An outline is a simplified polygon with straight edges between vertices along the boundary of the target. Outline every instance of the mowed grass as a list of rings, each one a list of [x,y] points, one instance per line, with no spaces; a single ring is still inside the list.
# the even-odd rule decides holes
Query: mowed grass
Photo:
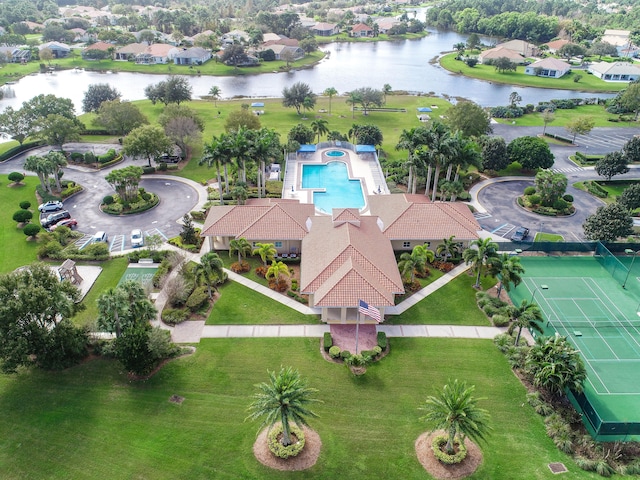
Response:
[[[314,324],[319,322],[319,317],[314,315],[305,315],[236,282],[228,282],[220,287],[220,295],[205,323],[209,325],[222,324],[240,324],[244,325],[263,324]]]
[[[482,448],[484,461],[471,480],[551,479],[547,463],[561,461],[570,469],[563,479],[600,478],[578,469],[569,457],[559,452],[545,433],[542,420],[526,403],[526,392],[494,345],[489,340],[415,339],[392,339],[390,355],[369,368],[364,378],[355,378],[343,366],[325,362],[319,354],[319,339],[281,339],[209,339],[198,344],[196,354],[170,362],[159,373],[146,382],[131,382],[114,361],[94,360],[64,372],[36,372],[0,377],[0,459],[3,480],[78,479],[266,479],[314,479],[347,478],[354,480],[377,478],[410,480],[430,478],[416,459],[414,443],[418,436],[432,427],[419,420],[421,403],[450,379],[459,378],[475,386],[480,405],[490,411],[493,431]],[[267,370],[277,370],[284,364],[298,369],[323,402],[312,407],[321,417],[309,420],[312,428],[318,432],[323,443],[319,463],[305,472],[283,472],[267,469],[254,458],[252,450],[259,424],[244,421],[254,385],[267,380]],[[185,397],[181,406],[168,402],[173,394]]]
[[[28,201],[32,204],[30,209],[33,213],[32,222],[39,225],[39,214],[37,209],[38,205],[35,195],[35,189],[39,181],[35,176],[28,177],[19,185],[14,185],[8,181],[6,174],[0,177],[0,202],[3,206],[0,216],[0,273],[8,273],[21,266],[29,264],[37,260],[36,252],[38,244],[32,240],[28,241],[21,228],[17,228],[17,223],[12,220],[13,214],[20,209],[19,202]]]
[[[632,127],[638,127],[638,122],[613,122],[609,119],[617,119],[619,116],[608,113],[603,105],[585,105],[570,109],[557,109],[554,113],[554,121],[547,124],[547,133],[550,132],[549,127],[565,127],[572,120],[579,116],[583,116],[590,117],[594,122],[594,127],[607,127],[611,128]],[[540,112],[534,112],[515,119],[496,119],[496,121],[503,124],[521,126],[539,126],[541,135],[544,129],[544,121]],[[564,136],[569,139],[573,139],[573,134],[565,130]],[[554,141],[550,138],[545,138],[546,141]],[[565,144],[561,142],[555,142],[558,144]],[[505,106],[508,102],[505,99]]]
[[[401,314],[387,317],[384,324],[400,325],[404,324],[469,325],[487,326],[491,324],[486,316],[477,306],[474,295],[476,291],[473,287],[476,277],[467,273],[462,274],[425,298],[418,303]],[[491,277],[481,277],[481,283],[484,290],[492,287],[497,281]]]

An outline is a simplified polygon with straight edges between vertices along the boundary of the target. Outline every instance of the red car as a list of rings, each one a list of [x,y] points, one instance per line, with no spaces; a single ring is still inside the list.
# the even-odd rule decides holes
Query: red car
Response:
[[[65,226],[71,229],[72,229],[77,226],[77,221],[74,219],[65,219],[54,225],[50,227],[51,232],[52,231],[61,226]]]

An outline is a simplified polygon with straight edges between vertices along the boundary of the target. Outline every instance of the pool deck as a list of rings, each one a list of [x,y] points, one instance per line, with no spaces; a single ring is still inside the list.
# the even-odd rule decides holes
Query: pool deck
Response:
[[[365,205],[361,211],[366,212],[368,208],[366,197],[373,194],[390,194],[382,170],[375,154],[369,153],[359,154],[347,147],[341,146],[330,147],[320,148],[315,152],[299,153],[293,159],[293,155],[288,158],[284,176],[282,198],[296,199],[303,203],[313,203],[313,192],[319,189],[302,189],[302,165],[309,164],[315,165],[324,164],[334,161],[340,161],[346,163],[350,179],[360,179],[365,201]],[[344,152],[345,156],[329,157],[325,153],[332,150],[338,150]]]

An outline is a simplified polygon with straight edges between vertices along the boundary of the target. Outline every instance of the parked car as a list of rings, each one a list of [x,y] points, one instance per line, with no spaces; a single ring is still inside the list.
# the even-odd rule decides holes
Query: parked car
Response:
[[[38,206],[38,211],[42,213],[51,212],[53,212],[64,209],[62,202],[58,201],[49,201],[42,204]]]
[[[528,237],[529,233],[529,229],[525,227],[521,226],[515,230],[515,231],[511,238],[512,241],[517,242],[521,242],[525,240]]]
[[[54,225],[51,226],[50,229],[52,231],[59,227],[64,226],[69,227],[67,228],[73,229],[76,225],[77,227],[77,221],[74,219],[65,219],[60,221]]]
[[[91,240],[91,243],[106,242],[104,243],[108,242],[108,236],[106,232],[102,231],[97,231],[93,236]]]
[[[144,237],[142,231],[139,229],[135,229],[131,231],[131,244],[132,248],[142,247],[144,244]]]
[[[164,154],[159,157],[155,159],[157,163],[162,163],[173,164],[177,163],[180,161],[180,157],[176,155],[174,155]]]
[[[50,214],[43,220],[41,220],[41,223],[44,228],[48,229],[65,219],[72,218],[69,212],[65,210]]]

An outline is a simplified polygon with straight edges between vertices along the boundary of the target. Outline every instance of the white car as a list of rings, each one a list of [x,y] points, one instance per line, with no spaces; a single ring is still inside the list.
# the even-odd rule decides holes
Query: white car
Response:
[[[144,244],[144,237],[142,231],[139,229],[134,229],[131,233],[131,245],[133,248],[142,247]]]

